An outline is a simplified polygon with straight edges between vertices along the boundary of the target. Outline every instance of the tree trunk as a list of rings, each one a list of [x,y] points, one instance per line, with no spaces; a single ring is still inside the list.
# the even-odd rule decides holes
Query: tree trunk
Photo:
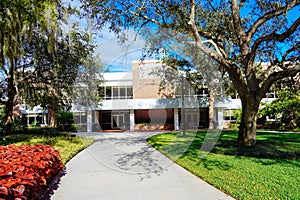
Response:
[[[213,129],[215,128],[214,125],[213,116],[214,118],[214,94],[213,96],[212,92],[210,92],[209,99],[209,129]]]
[[[52,106],[48,106],[48,117],[47,124],[50,126],[54,127],[56,125],[55,123],[55,119],[58,112],[58,111],[55,110]]]
[[[257,117],[259,102],[258,102],[254,100],[247,99],[244,103],[242,100],[242,116],[238,134],[238,143],[243,146],[254,146],[256,143],[256,125]]]
[[[6,122],[5,120],[4,134],[7,135],[11,135],[12,133],[12,129],[13,113],[13,103],[10,102],[5,105],[5,118]]]
[[[16,89],[14,85],[13,78],[13,72],[10,71],[10,75],[8,78],[7,95],[8,98],[6,102],[5,103],[5,120],[6,120],[4,129],[4,133],[5,135],[9,135],[12,134],[12,125],[13,117],[14,101],[16,94]]]

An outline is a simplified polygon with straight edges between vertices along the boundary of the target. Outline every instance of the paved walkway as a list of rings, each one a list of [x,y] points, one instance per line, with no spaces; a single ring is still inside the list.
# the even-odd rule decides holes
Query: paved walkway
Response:
[[[61,177],[56,189],[50,198],[54,200],[91,200],[89,199],[98,200],[160,200],[198,200],[203,199],[207,200],[224,199],[233,199],[190,173],[177,165],[154,149],[146,143],[146,138],[156,133],[98,133],[93,135],[95,142],[92,146],[81,152],[66,164],[66,174]]]

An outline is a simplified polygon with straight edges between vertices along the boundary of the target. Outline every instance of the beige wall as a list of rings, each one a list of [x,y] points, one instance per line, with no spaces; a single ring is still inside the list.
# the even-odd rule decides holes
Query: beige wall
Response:
[[[133,98],[136,99],[158,98],[161,98],[161,95],[159,93],[159,87],[161,80],[157,77],[155,77],[155,73],[151,74],[151,73],[156,66],[161,66],[162,64],[161,62],[155,61],[144,61],[143,63],[137,62],[133,62],[132,64],[133,80]]]

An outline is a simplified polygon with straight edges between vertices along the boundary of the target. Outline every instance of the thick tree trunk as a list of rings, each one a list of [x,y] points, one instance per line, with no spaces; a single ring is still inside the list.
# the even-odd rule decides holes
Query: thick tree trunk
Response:
[[[11,135],[12,133],[12,127],[13,117],[14,101],[14,96],[16,95],[11,94],[5,105],[5,121],[4,134],[7,135]]]
[[[259,102],[252,100],[248,99],[246,102],[242,102],[242,116],[238,134],[238,143],[243,146],[254,146],[256,143],[256,124],[258,108]]]
[[[13,113],[13,104],[9,103],[7,105],[6,103],[5,112],[5,117],[6,115],[5,119],[6,121],[5,120],[4,134],[7,135],[11,135],[12,133],[12,129]]]
[[[9,77],[8,78],[7,95],[8,99],[7,100],[5,103],[5,120],[6,120],[4,129],[4,133],[5,135],[9,135],[12,134],[12,128],[13,114],[14,104],[14,100],[17,94],[17,93],[13,80],[13,71],[10,71]],[[11,70],[13,70],[12,68]]]
[[[52,106],[48,106],[48,117],[47,124],[50,126],[54,127],[56,125],[55,123],[55,119],[57,115],[58,111],[55,110],[55,108],[54,110]]]

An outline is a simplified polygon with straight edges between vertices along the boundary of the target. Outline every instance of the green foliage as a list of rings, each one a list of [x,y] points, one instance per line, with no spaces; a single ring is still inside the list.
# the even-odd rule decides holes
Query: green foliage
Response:
[[[235,118],[237,124],[241,123],[242,113],[242,109],[240,108],[236,110],[235,110],[234,114],[234,118]]]
[[[195,136],[188,133],[186,138],[181,138],[181,140],[175,141],[176,134],[164,134],[153,136],[147,140],[150,144],[177,163],[216,187],[237,199],[300,199],[298,184],[300,180],[300,173],[299,169],[300,159],[300,135],[293,133],[279,133],[257,132],[257,146],[249,148],[241,147],[236,144],[237,134],[236,130],[230,132],[223,132],[214,149],[206,156],[202,158],[199,156],[201,152],[200,148],[207,133],[201,132]],[[179,150],[185,143],[190,144],[188,149],[181,155],[178,155]]]
[[[26,122],[26,118],[14,118],[13,122],[12,123],[12,130],[13,132],[17,132],[24,131],[24,129],[25,129],[27,125]]]
[[[89,33],[80,29],[77,23],[70,24],[68,34],[65,33],[64,26],[70,14],[75,13],[71,8],[67,8],[63,2],[59,1],[42,0],[22,1],[12,1],[2,0],[0,3],[0,17],[1,21],[0,32],[0,103],[6,105],[5,118],[8,135],[11,131],[12,111],[15,103],[14,100],[17,95],[22,99],[22,103],[25,103],[31,106],[40,104],[43,108],[47,108],[57,112],[71,104],[70,96],[72,96],[73,88],[78,72],[86,73],[85,69],[91,66],[99,70],[89,74],[95,75],[101,68],[100,62],[96,61],[94,57],[95,44],[92,43]],[[90,75],[89,77],[90,82],[95,80]]]
[[[3,128],[4,126],[5,120],[4,116],[5,118],[5,111],[4,113],[5,109],[5,106],[4,105],[0,105],[0,128]]]
[[[281,124],[280,128],[291,129],[299,128],[300,126],[300,110],[296,108],[300,108],[300,97],[299,93],[300,92],[295,89],[289,88],[291,89],[287,89],[281,90],[278,94],[278,99],[269,104],[265,104],[264,103],[263,108],[260,112],[261,115],[268,116],[276,116],[278,117]]]
[[[55,121],[56,124],[60,131],[76,131],[75,127],[77,126],[74,123],[73,113],[72,112],[60,111],[57,115]]]

